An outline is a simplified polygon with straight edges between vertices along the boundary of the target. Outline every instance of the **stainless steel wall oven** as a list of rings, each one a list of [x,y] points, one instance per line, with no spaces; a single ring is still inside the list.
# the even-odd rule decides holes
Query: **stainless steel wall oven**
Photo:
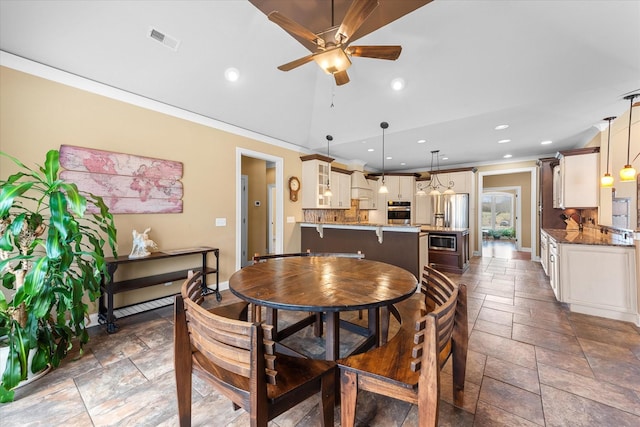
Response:
[[[387,210],[388,224],[411,224],[411,202],[403,201],[388,201]]]

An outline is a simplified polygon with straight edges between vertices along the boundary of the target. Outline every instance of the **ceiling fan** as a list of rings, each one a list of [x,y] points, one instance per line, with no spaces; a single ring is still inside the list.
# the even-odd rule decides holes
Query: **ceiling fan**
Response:
[[[314,60],[325,72],[333,75],[337,85],[344,85],[350,81],[347,71],[351,64],[350,57],[364,57],[389,60],[396,60],[400,55],[402,47],[398,45],[388,46],[349,46],[350,39],[378,6],[378,0],[354,0],[349,7],[340,26],[335,26],[333,20],[333,0],[332,4],[332,27],[319,33],[314,33],[302,25],[277,11],[270,12],[267,18],[278,25],[289,33],[312,43],[316,51],[311,54],[280,66],[277,68],[283,71],[289,71]]]

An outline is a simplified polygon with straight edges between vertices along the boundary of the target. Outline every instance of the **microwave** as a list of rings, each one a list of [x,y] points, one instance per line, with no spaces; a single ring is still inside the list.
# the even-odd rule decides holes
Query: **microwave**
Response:
[[[457,250],[457,240],[455,234],[429,234],[429,250],[449,251],[456,252]]]

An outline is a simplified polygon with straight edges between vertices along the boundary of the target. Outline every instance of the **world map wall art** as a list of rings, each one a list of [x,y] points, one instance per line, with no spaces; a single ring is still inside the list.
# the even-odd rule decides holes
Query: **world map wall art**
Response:
[[[183,164],[178,162],[66,145],[60,147],[60,164],[64,169],[59,176],[67,182],[75,183],[81,191],[88,192],[102,197],[112,214],[137,213],[179,213],[183,211],[183,186],[180,180],[183,175]],[[88,207],[89,211],[96,208]]]

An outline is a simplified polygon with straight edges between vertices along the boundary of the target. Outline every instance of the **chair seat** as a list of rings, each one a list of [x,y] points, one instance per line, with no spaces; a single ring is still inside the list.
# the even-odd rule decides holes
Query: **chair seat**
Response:
[[[218,306],[208,309],[208,311],[214,314],[231,319],[242,320],[246,321],[248,318],[248,309],[249,303],[242,301],[234,303]]]
[[[299,392],[300,388],[309,383],[320,381],[320,377],[329,369],[336,365],[333,361],[298,358],[276,352],[278,374],[276,385],[267,384],[267,398],[273,402],[283,398],[289,399],[291,393]],[[201,369],[203,373],[207,373],[211,379],[231,390],[249,393],[249,378],[232,373],[215,365],[200,352],[193,352],[193,360]]]
[[[378,377],[387,381],[391,380],[399,386],[409,388],[417,388],[420,373],[412,371],[409,364],[413,346],[413,337],[416,333],[415,323],[426,311],[424,296],[420,294],[415,294],[410,298],[395,305],[400,317],[400,329],[386,344],[361,354],[352,355],[337,361],[341,369],[357,371],[361,374],[367,374],[374,377]]]

